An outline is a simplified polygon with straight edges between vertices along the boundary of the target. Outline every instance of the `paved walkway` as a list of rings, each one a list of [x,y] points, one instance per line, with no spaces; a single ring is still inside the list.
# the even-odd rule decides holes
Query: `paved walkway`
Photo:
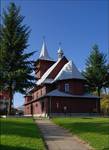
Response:
[[[39,127],[42,133],[45,140],[45,142],[49,150],[90,150],[89,146],[80,141],[69,133],[69,132],[62,128],[56,125],[52,122],[49,120],[36,120],[37,124]]]

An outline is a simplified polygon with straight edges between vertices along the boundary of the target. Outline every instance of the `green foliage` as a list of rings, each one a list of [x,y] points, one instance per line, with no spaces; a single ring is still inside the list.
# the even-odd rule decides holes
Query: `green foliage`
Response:
[[[1,132],[0,142],[1,144],[0,149],[3,150],[45,150],[44,145],[41,134],[40,133],[39,129],[36,124],[35,124],[31,118],[5,118],[0,120],[1,124],[1,128],[0,132]]]
[[[97,117],[87,117],[81,118],[77,117],[79,118],[73,117],[74,118],[69,118],[65,117],[67,118],[54,118],[53,121],[57,124],[67,129],[74,135],[74,134],[78,136],[83,140],[87,142],[94,148],[96,149],[94,150],[108,150],[109,148],[109,118]]]
[[[0,30],[0,75],[1,79],[0,84],[0,90],[9,89],[11,100],[15,92],[25,93],[27,89],[28,88],[33,87],[35,78],[31,75],[33,71],[33,61],[29,59],[34,53],[35,52],[27,53],[26,54],[25,50],[28,46],[28,40],[30,31],[28,26],[24,25],[23,22],[24,18],[20,13],[20,7],[17,7],[14,3],[10,3],[9,7],[5,10],[4,11],[2,17],[2,22]]]
[[[97,89],[98,94],[100,97],[100,92],[102,88],[102,87],[106,87],[109,82],[109,75],[108,71],[109,67],[105,64],[107,63],[106,59],[106,55],[105,55],[99,51],[99,49],[97,45],[94,45],[93,47],[90,55],[86,61],[86,68],[84,72],[83,73],[83,74],[86,79],[89,86],[94,89],[94,88]]]
[[[101,100],[101,110],[103,114],[108,115],[109,115],[109,95],[103,95],[103,98]]]
[[[107,66],[107,73],[106,78],[105,87],[109,88],[109,63]]]

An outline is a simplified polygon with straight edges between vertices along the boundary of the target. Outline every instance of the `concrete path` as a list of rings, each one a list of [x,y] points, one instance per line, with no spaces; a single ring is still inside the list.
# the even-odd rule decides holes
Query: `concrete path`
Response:
[[[48,148],[48,150],[90,150],[91,148],[86,144],[82,142],[77,138],[74,137],[76,136],[71,135],[68,131],[56,125],[52,122],[49,120],[45,120],[41,119],[43,120],[36,120],[36,122],[42,133],[46,144]]]

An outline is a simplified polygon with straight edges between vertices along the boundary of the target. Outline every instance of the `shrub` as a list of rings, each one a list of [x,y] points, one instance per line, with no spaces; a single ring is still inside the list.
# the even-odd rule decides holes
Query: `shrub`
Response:
[[[104,115],[109,115],[109,95],[104,95],[101,100],[101,110]]]

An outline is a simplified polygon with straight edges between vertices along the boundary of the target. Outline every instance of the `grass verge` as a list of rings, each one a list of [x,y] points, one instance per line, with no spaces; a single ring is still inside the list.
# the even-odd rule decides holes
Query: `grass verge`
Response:
[[[2,118],[1,120],[0,118],[1,127],[0,125],[1,139],[1,144],[0,149],[3,150],[44,150],[44,144],[42,138],[42,137],[38,128],[34,122],[33,122],[32,118]]]
[[[95,118],[97,117],[91,118],[69,118],[65,117],[67,118],[55,118],[54,117],[53,122],[67,129],[73,134],[75,134],[83,140],[87,142],[93,147],[97,150],[109,150],[109,118],[97,118],[99,117]]]

